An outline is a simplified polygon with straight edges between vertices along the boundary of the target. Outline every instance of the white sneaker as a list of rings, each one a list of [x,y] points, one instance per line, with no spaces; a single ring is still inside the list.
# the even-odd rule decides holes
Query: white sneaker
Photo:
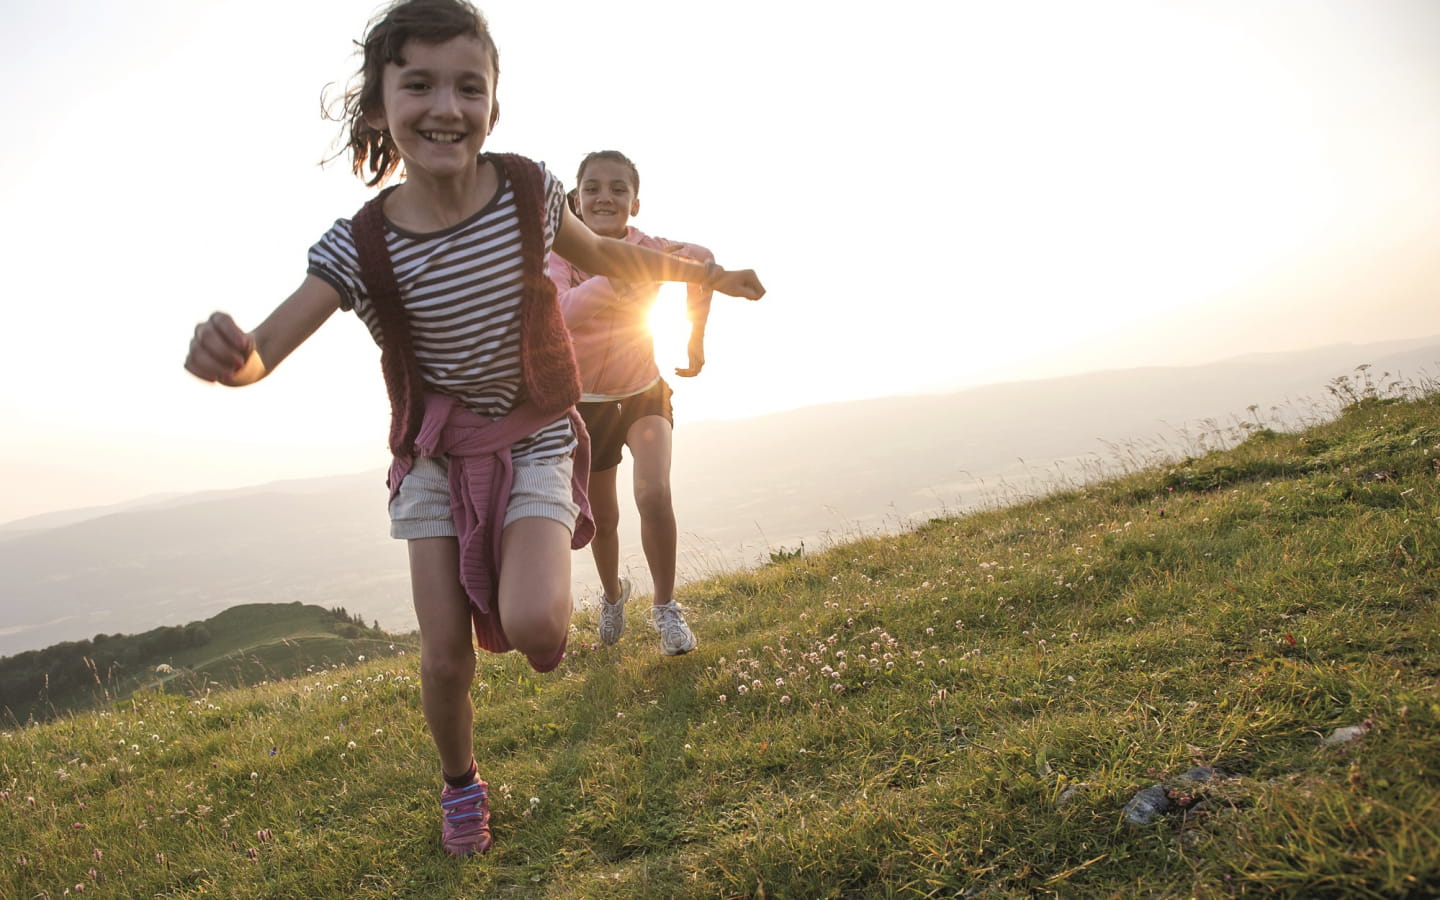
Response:
[[[685,654],[695,649],[698,642],[684,619],[681,608],[673,600],[664,605],[654,605],[651,609],[651,626],[660,634],[662,651],[666,655],[672,656]]]
[[[620,577],[621,594],[613,603],[603,596],[600,605],[599,637],[602,644],[612,645],[619,641],[625,630],[624,607],[631,593],[631,582],[627,577]]]

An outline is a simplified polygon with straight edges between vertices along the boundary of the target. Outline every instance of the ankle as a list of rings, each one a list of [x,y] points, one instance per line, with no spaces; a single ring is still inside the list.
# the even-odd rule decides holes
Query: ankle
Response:
[[[445,773],[442,768],[442,777],[448,786],[455,788],[460,788],[467,787],[475,782],[478,777],[478,768],[476,762],[473,758],[468,769],[464,774],[457,776],[452,776]]]

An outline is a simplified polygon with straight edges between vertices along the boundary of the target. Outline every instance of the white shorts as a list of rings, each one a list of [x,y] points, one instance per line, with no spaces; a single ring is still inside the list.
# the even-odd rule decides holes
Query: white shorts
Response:
[[[447,457],[416,457],[389,508],[392,538],[403,539],[457,536],[451,512]],[[513,470],[513,481],[504,521],[505,527],[520,518],[541,517],[556,520],[573,533],[579,513],[572,491],[573,457],[568,455],[530,461],[516,461]]]

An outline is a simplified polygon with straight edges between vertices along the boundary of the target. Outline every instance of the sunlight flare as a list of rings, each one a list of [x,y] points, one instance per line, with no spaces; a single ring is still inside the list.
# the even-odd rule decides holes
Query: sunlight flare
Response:
[[[690,327],[686,312],[687,289],[685,283],[665,283],[660,287],[658,299],[652,307],[647,322],[653,341],[656,361],[663,376],[667,376],[678,367],[684,367],[688,363],[687,349]]]

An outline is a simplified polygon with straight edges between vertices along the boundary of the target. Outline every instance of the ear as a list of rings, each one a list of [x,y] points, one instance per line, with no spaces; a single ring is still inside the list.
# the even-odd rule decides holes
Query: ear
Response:
[[[498,101],[492,102],[492,110],[487,128],[487,135],[492,132],[498,120],[499,114],[499,106]]]
[[[632,217],[638,215],[640,208],[640,200],[638,196],[632,200],[631,208],[629,214]]]
[[[388,123],[382,102],[382,104],[377,104],[377,109],[369,111],[363,112],[363,119],[366,125],[379,132],[385,132],[388,128]]]

